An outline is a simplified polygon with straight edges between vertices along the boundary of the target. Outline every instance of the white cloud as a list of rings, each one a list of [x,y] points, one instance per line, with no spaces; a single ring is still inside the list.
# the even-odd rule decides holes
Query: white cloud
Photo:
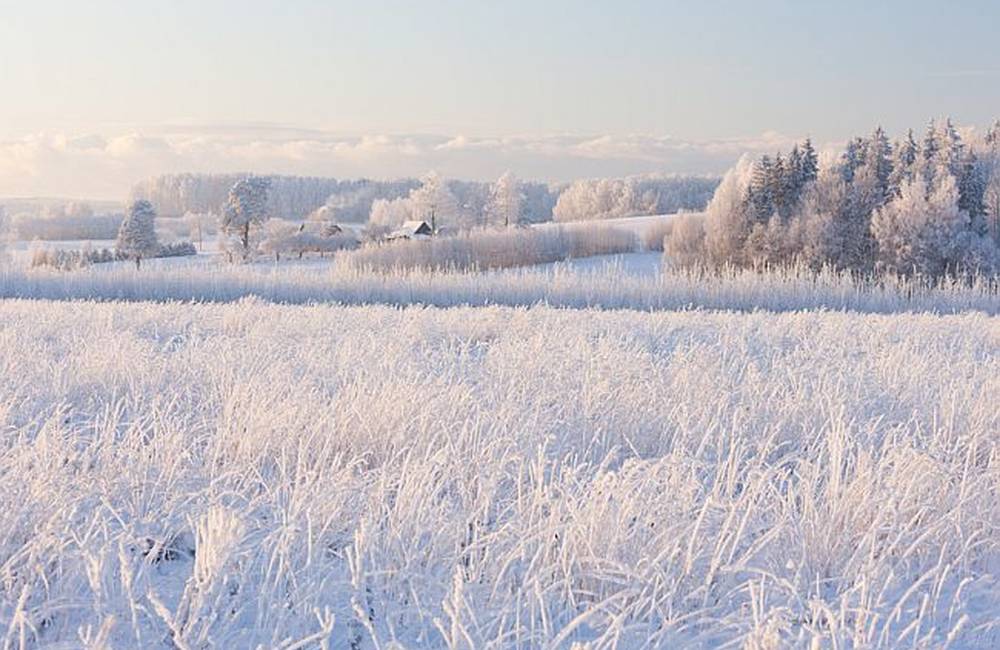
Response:
[[[722,173],[742,154],[788,149],[793,139],[773,131],[752,137],[721,140],[687,140],[666,136],[626,135],[557,135],[484,137],[419,134],[377,134],[349,136],[289,127],[259,126],[191,126],[131,130],[115,133],[39,133],[0,143],[0,196],[70,196],[86,198],[123,198],[134,181],[159,173],[244,171],[346,177],[393,177],[418,175],[429,169],[460,178],[493,178],[509,168],[525,178],[564,181],[575,178],[651,172]]]

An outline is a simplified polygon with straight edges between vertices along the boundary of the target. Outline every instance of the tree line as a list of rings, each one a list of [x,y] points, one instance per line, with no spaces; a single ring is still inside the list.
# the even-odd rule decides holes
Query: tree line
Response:
[[[443,220],[452,226],[466,228],[488,225],[498,220],[488,212],[498,183],[516,180],[519,199],[517,221],[533,223],[555,220],[566,221],[601,219],[702,209],[711,197],[720,179],[712,177],[656,175],[578,180],[570,184],[554,184],[518,179],[511,174],[494,182],[447,179],[431,172],[419,179],[411,178],[391,180],[343,180],[323,178],[267,175],[270,186],[266,209],[273,218],[300,220],[319,211],[322,219],[353,223],[372,222],[376,224],[396,223],[412,218],[424,219],[410,194],[424,192],[429,178],[433,176],[434,191],[442,191]],[[233,184],[251,174],[174,174],[154,177],[135,184],[130,193],[130,200],[147,199],[163,218],[179,217],[189,213],[221,213]]]
[[[963,139],[950,119],[930,122],[918,143],[912,131],[893,142],[879,126],[867,137],[852,138],[840,152],[821,162],[809,139],[784,154],[743,160],[724,177],[707,208],[703,221],[675,228],[664,244],[678,262],[758,266],[798,263],[867,273],[889,271],[900,274],[930,276],[994,273],[1000,268],[1000,120],[981,136]]]

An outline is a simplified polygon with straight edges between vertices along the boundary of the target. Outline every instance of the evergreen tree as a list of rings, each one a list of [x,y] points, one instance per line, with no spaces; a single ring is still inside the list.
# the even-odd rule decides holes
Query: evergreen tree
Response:
[[[896,142],[893,148],[892,169],[888,182],[890,196],[897,196],[903,183],[912,181],[915,175],[915,167],[919,152],[918,146],[914,139],[912,129],[909,129],[905,138]]]
[[[935,121],[931,119],[927,126],[920,151],[920,171],[924,181],[925,189],[932,186],[935,175],[936,168],[940,150],[938,131]]]
[[[889,180],[892,173],[891,146],[888,138],[880,126],[874,130],[866,150],[865,164],[871,166],[880,188],[884,194],[888,195]]]
[[[818,156],[809,137],[804,141],[802,157],[802,169],[801,176],[803,185],[816,180],[818,176]]]
[[[788,207],[790,190],[790,175],[788,167],[780,152],[776,154],[769,181],[773,203],[773,212],[786,217]]]
[[[803,162],[801,152],[797,143],[795,143],[790,151],[787,164],[789,173],[792,180],[791,186],[796,189],[800,188],[803,183],[802,176],[802,168]]]
[[[984,137],[984,141],[988,148],[994,151],[1000,149],[1000,119],[997,119],[987,131]]]
[[[150,202],[142,199],[133,202],[130,206],[127,214],[121,225],[116,243],[116,249],[122,254],[135,261],[136,269],[140,268],[141,260],[156,255],[159,247],[155,230],[155,210]]]
[[[857,170],[864,161],[866,155],[867,143],[863,138],[857,137],[848,142],[842,157],[842,170],[845,181],[851,183]]]
[[[772,180],[774,172],[774,164],[769,155],[765,154],[753,167],[750,185],[749,201],[753,220],[757,222],[766,223],[774,211],[774,201]]]
[[[790,152],[787,163],[787,169],[788,179],[787,184],[789,196],[789,201],[792,206],[797,205],[800,199],[803,188],[807,182],[804,176],[804,159],[797,143],[795,144]]]
[[[939,138],[941,149],[939,153],[940,157],[940,166],[944,168],[957,179],[961,177],[965,158],[965,147],[950,118],[946,118],[946,123],[942,126]]]
[[[970,149],[962,157],[959,174],[957,178],[959,196],[958,205],[960,209],[968,213],[977,232],[982,235],[986,230],[986,225],[982,218],[985,213],[984,201],[986,188],[988,181],[988,171],[980,162],[974,150]]]

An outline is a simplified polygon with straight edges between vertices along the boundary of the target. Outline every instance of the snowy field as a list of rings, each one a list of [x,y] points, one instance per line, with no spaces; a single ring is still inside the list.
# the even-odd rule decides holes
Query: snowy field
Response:
[[[35,298],[61,300],[94,300],[231,302],[250,295],[274,303],[295,304],[325,303],[453,306],[470,305],[529,306],[542,303],[558,307],[653,310],[697,309],[792,311],[806,309],[846,310],[870,313],[924,312],[957,313],[973,310],[992,315],[1000,313],[1000,296],[995,285],[947,283],[928,289],[888,278],[877,285],[862,283],[845,274],[792,271],[765,274],[747,270],[733,270],[711,276],[662,266],[656,253],[633,254],[572,260],[553,264],[491,272],[363,271],[314,257],[301,261],[244,265],[201,263],[201,257],[152,260],[138,272],[128,263],[102,264],[72,272],[0,266],[0,298]]]
[[[999,645],[1000,445],[1000,320],[986,315],[871,315],[819,312],[785,314],[485,308],[278,306],[251,299],[225,305],[88,303],[0,301],[0,577],[0,636],[8,647],[287,648],[466,647],[613,647],[781,646],[990,648]]]
[[[0,267],[0,531],[0,635],[5,647],[279,648],[694,647],[995,647],[1000,641],[1000,463],[1000,294],[987,282],[920,287],[890,278],[874,286],[837,273],[726,271],[713,275],[670,267],[656,251],[596,256],[494,271],[368,270],[337,256],[226,264],[213,239],[198,256],[102,264],[71,271],[28,267],[33,244],[14,242]],[[642,241],[670,216],[613,221]],[[79,250],[86,242],[56,242],[54,246]]]

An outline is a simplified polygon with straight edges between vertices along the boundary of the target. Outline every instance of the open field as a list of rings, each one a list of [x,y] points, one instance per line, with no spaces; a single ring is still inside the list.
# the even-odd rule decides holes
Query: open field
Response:
[[[787,271],[766,274],[748,270],[729,270],[713,276],[669,267],[658,273],[657,254],[638,254],[634,257],[589,258],[543,266],[492,272],[370,271],[349,268],[316,258],[300,263],[233,265],[186,263],[187,258],[154,261],[138,272],[128,264],[104,264],[73,272],[21,269],[0,266],[0,298],[35,298],[59,300],[89,300],[230,302],[248,296],[283,304],[335,303],[453,306],[466,305],[528,306],[541,303],[559,307],[652,310],[704,309],[790,311],[806,309],[846,310],[870,313],[922,312],[957,313],[973,310],[993,315],[1000,312],[1000,295],[995,284],[981,282],[970,286],[948,282],[931,289],[886,277],[878,286],[861,282],[846,274]]]
[[[387,647],[394,638],[409,647],[567,647],[575,640],[608,646],[808,645],[813,639],[840,647],[997,647],[1000,600],[1000,441],[1000,320],[983,314],[929,315],[658,313],[555,309],[281,306],[250,299],[226,305],[79,303],[9,300],[0,302],[0,586],[0,637],[13,646],[199,647]]]

